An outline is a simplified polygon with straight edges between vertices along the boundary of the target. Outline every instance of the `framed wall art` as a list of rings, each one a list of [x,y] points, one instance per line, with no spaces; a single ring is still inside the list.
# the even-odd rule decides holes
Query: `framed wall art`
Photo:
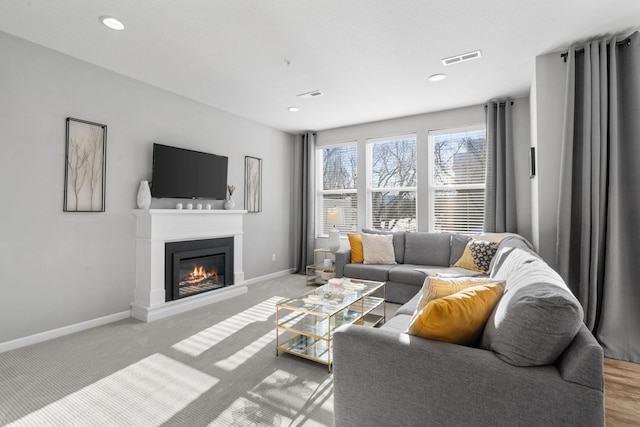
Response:
[[[105,183],[107,126],[105,125],[68,117],[66,121],[65,177],[64,201],[63,212],[105,212]]]
[[[249,212],[262,212],[262,187],[261,183],[262,177],[262,159],[248,156],[245,156],[245,209]]]

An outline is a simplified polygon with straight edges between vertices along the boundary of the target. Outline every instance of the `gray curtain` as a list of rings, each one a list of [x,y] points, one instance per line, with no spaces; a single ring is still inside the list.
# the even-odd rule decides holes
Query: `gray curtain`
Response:
[[[640,362],[640,288],[639,284],[640,236],[639,218],[640,214],[640,35],[635,33],[621,43],[612,38],[588,42],[581,48],[572,47],[567,54],[567,85],[558,216],[557,264],[560,272],[583,306],[586,324],[601,343],[607,357]]]
[[[298,137],[294,146],[293,219],[294,223],[292,236],[293,240],[295,273],[306,274],[306,266],[313,263],[313,252],[315,245],[315,193],[314,189],[315,167],[315,133],[307,133]]]
[[[485,105],[486,115],[487,145],[487,157],[485,203],[484,232],[517,232],[514,159],[513,146],[512,111],[512,103],[510,99],[498,101],[492,101]]]

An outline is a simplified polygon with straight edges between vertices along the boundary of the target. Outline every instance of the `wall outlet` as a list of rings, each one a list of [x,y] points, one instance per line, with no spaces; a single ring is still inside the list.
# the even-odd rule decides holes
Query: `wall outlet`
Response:
[[[276,261],[276,255],[274,252],[272,255],[272,261]]]

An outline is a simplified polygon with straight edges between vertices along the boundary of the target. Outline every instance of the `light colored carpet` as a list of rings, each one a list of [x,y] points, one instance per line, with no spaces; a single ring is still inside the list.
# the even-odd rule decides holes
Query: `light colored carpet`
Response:
[[[325,366],[286,354],[275,355],[274,303],[280,298],[294,296],[308,290],[304,276],[290,275],[251,285],[247,294],[151,323],[128,319],[42,343],[0,354],[0,425],[17,426],[331,426],[333,414],[332,378]]]

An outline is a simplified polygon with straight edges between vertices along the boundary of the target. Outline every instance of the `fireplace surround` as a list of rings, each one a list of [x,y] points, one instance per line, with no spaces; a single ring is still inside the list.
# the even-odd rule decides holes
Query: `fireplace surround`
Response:
[[[243,217],[246,211],[242,210],[195,210],[155,209],[145,210],[137,209],[133,211],[136,218],[136,280],[134,292],[134,300],[131,304],[131,317],[148,322],[246,293],[247,288],[244,282],[243,261]],[[165,284],[166,274],[166,245],[179,242],[191,242],[204,240],[220,240],[222,247],[232,247],[229,259],[225,262],[224,273],[227,286],[221,286],[210,292],[195,292],[188,297],[168,300]],[[200,251],[200,247],[186,251]]]

